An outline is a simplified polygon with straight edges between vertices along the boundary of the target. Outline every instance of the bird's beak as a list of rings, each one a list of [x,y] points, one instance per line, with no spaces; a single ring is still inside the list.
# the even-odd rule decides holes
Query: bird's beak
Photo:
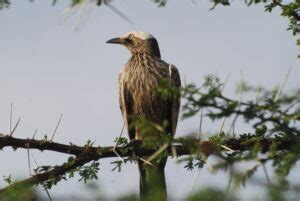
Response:
[[[107,41],[106,42],[106,43],[119,44],[123,44],[123,42],[121,38],[114,38],[112,39],[111,39]]]

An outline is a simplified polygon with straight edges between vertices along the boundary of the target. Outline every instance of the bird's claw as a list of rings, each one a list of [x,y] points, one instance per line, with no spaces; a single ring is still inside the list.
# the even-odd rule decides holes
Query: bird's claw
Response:
[[[132,147],[137,148],[141,146],[142,146],[143,143],[142,140],[134,139],[132,140],[128,143],[129,148],[130,147]]]

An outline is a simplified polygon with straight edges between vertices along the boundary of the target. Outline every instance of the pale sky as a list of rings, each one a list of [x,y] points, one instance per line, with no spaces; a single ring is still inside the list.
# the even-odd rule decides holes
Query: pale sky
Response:
[[[118,73],[131,55],[124,47],[106,44],[107,40],[133,30],[141,30],[149,32],[158,40],[163,59],[177,66],[184,81],[202,84],[204,75],[217,74],[223,81],[228,74],[232,74],[226,89],[227,94],[233,96],[234,88],[241,78],[253,84],[259,84],[270,88],[283,82],[286,73],[291,65],[292,72],[286,85],[285,90],[299,86],[300,64],[297,54],[296,38],[287,31],[288,21],[276,10],[272,13],[265,13],[262,6],[246,7],[243,3],[233,2],[231,7],[220,7],[213,11],[208,11],[211,5],[205,1],[170,1],[166,8],[161,8],[147,0],[134,0],[130,1],[117,1],[112,4],[124,13],[132,20],[133,24],[126,22],[107,7],[96,7],[92,5],[66,17],[64,13],[68,1],[60,1],[53,7],[47,1],[30,3],[26,1],[13,1],[11,8],[0,11],[0,57],[1,61],[0,86],[0,133],[8,132],[9,107],[12,100],[14,107],[14,123],[20,115],[21,122],[14,136],[22,138],[32,137],[34,130],[39,129],[36,138],[41,138],[46,134],[51,135],[62,112],[63,118],[54,140],[63,143],[72,142],[79,145],[85,144],[88,139],[95,141],[95,145],[107,146],[113,144],[113,140],[118,136],[123,124],[118,104]],[[173,159],[169,159],[166,169],[167,184],[170,198],[182,198],[189,194],[192,189],[196,190],[204,186],[215,185],[226,188],[228,178],[226,173],[210,174],[206,165],[200,172],[198,179],[194,182],[198,171],[189,172],[179,165]],[[138,174],[136,165],[125,164],[121,173],[111,172],[110,160],[102,160],[98,182],[105,196],[112,197],[125,193],[138,191]],[[5,148],[0,154],[2,162],[0,169],[1,176],[11,174],[16,178],[28,177],[27,152],[19,150],[15,152]],[[83,185],[73,178],[69,183],[62,182],[49,191],[54,197],[75,195],[90,196],[82,191]],[[32,151],[39,165],[60,164],[69,156],[55,153]],[[182,136],[197,129],[199,117],[179,122],[176,136]],[[240,197],[253,197],[252,191],[261,192],[260,188],[249,185],[248,189],[241,189],[239,193]],[[213,132],[219,129],[221,122],[213,124],[207,121],[203,130]],[[5,183],[0,181],[2,187]]]

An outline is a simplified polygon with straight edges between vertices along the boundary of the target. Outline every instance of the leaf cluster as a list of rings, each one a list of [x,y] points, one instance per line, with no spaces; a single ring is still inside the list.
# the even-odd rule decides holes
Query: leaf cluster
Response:
[[[253,167],[240,173],[235,175],[235,180],[237,184],[245,184],[246,180],[252,177],[256,171],[258,167],[263,167],[265,163],[270,162],[275,172],[277,184],[287,184],[286,178],[300,157],[300,130],[299,126],[300,120],[300,112],[299,108],[300,102],[300,94],[299,90],[295,90],[288,94],[282,94],[279,86],[275,89],[269,90],[260,87],[260,93],[257,93],[257,87],[253,87],[245,83],[242,84],[242,92],[247,93],[254,98],[244,101],[231,99],[223,95],[222,91],[224,86],[217,77],[211,75],[206,77],[203,86],[197,87],[192,84],[186,86],[183,90],[183,96],[186,101],[183,107],[183,118],[188,118],[198,114],[201,110],[205,109],[205,116],[214,121],[218,120],[234,118],[232,125],[234,126],[236,118],[242,118],[248,125],[252,127],[252,132],[235,135],[228,133],[222,132],[209,138],[211,143],[218,147],[218,150],[223,151],[218,155],[222,160],[212,167],[215,170],[224,169],[226,170],[234,164],[247,161],[251,161],[257,163]],[[192,163],[190,161],[187,167],[190,169]]]

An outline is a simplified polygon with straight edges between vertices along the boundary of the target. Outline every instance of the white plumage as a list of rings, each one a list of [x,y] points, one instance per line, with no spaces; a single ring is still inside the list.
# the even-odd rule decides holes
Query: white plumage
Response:
[[[152,35],[146,32],[142,31],[133,31],[129,32],[125,34],[122,36],[120,37],[122,38],[126,38],[131,34],[135,37],[140,39],[145,40],[149,39],[154,38]]]

